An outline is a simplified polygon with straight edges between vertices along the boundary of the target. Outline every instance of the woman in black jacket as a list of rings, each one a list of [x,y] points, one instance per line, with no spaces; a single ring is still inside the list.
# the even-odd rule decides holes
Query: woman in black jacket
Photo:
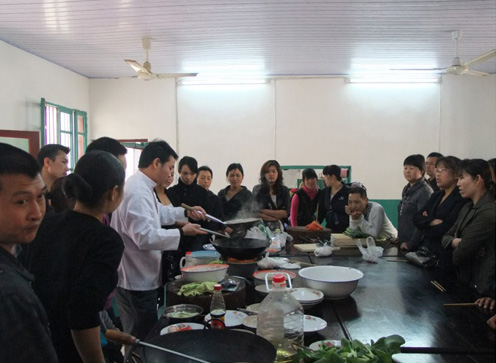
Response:
[[[237,218],[242,218],[251,215],[252,194],[242,183],[244,177],[244,173],[242,165],[238,163],[233,163],[228,166],[226,173],[226,178],[230,185],[218,192],[218,196],[221,200],[224,217],[225,220],[229,220]]]
[[[441,243],[443,235],[448,231],[455,222],[461,209],[469,200],[462,197],[456,184],[458,180],[457,170],[461,160],[453,156],[447,156],[437,160],[435,173],[437,184],[440,190],[433,193],[425,206],[415,213],[413,220],[414,224],[417,228],[417,233],[421,234],[420,241],[418,246],[413,246],[414,251],[420,246],[426,247],[430,252],[434,253],[439,260],[439,267],[442,271],[447,272],[454,271],[454,267],[451,262],[452,257],[452,253],[445,250]]]
[[[275,160],[269,160],[264,163],[260,172],[260,184],[255,186],[253,190],[253,196],[255,205],[254,210],[258,210],[258,217],[275,226],[275,222],[281,222],[287,225],[290,205],[289,196],[289,189],[283,185],[283,179],[282,170],[279,163]]]

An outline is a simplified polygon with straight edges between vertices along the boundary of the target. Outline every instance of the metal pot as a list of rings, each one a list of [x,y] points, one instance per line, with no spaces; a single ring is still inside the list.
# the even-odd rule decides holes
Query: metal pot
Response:
[[[265,363],[274,362],[276,355],[276,349],[270,342],[259,336],[252,334],[238,331],[228,330],[192,330],[167,334],[153,338],[148,343],[189,355],[212,363],[231,362],[244,362]],[[149,347],[144,347],[143,360],[147,363],[171,362],[178,363],[192,363],[192,360],[174,355]]]
[[[261,255],[270,245],[270,241],[257,239],[233,238],[228,239],[217,239],[211,242],[216,250],[224,256],[233,258],[239,260],[243,260],[252,259],[257,257]]]

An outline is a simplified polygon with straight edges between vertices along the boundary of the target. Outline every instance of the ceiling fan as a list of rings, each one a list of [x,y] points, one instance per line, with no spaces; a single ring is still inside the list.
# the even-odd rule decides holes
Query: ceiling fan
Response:
[[[148,54],[151,47],[151,38],[142,38],[142,42],[143,48],[146,53],[146,60],[142,65],[134,60],[125,59],[124,61],[130,65],[138,74],[137,77],[138,79],[147,80],[170,78],[192,77],[196,77],[198,73],[169,73],[165,74],[159,73],[153,73],[151,70],[151,64],[148,60]]]
[[[483,76],[490,75],[488,73],[477,71],[470,69],[470,66],[480,63],[482,63],[496,56],[496,49],[491,50],[463,63],[461,63],[458,53],[458,42],[462,37],[462,30],[458,31],[452,31],[452,37],[456,44],[456,52],[451,65],[445,68],[416,69],[390,69],[396,71],[430,71],[434,72],[439,71],[442,73],[457,75]]]

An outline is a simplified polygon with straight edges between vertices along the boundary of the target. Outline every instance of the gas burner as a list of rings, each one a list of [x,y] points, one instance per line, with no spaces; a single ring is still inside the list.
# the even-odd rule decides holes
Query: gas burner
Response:
[[[257,263],[258,259],[259,260],[258,258],[254,259],[240,260],[234,258],[228,257],[227,256],[226,263],[231,264],[252,264]]]

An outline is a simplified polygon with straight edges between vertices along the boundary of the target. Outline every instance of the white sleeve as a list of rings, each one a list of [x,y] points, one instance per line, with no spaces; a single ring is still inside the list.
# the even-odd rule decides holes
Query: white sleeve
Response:
[[[160,221],[162,225],[172,225],[178,222],[188,222],[188,219],[185,215],[185,209],[181,207],[172,207],[172,205],[165,206],[161,204],[158,204],[159,207]]]
[[[132,241],[139,250],[177,250],[180,240],[181,235],[179,229],[163,229],[158,218],[158,204],[154,204],[154,201],[139,193],[130,196],[119,208],[114,222],[114,217],[111,226],[122,235],[123,239]]]

